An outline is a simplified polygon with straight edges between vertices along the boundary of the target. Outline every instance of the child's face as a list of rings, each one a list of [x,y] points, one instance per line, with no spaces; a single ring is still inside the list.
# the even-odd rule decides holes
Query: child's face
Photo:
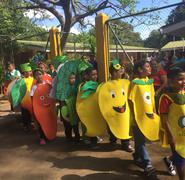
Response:
[[[181,73],[172,80],[171,81],[172,88],[177,91],[180,91],[185,90],[185,72],[184,72],[182,73]]]
[[[115,80],[121,79],[121,74],[122,76],[121,68],[120,70],[114,71],[112,75],[112,78],[110,79]]]
[[[70,75],[69,78],[69,83],[70,85],[74,85],[76,80],[76,76],[74,75]]]
[[[27,78],[32,75],[32,72],[30,71],[28,72],[23,72],[23,76],[26,78]]]
[[[36,71],[35,74],[35,78],[37,82],[42,82],[43,80],[43,76],[42,72],[38,71]]]
[[[54,66],[51,64],[49,67],[49,68],[52,72],[54,70]]]
[[[97,82],[98,74],[97,75],[97,70],[92,70],[90,74],[90,75],[89,79],[95,82]]]
[[[140,68],[140,75],[144,76],[148,76],[151,75],[151,67],[149,63],[147,61],[143,66],[141,70]]]
[[[14,70],[14,65],[13,64],[9,64],[8,67],[8,71],[10,72]]]
[[[38,65],[38,68],[45,72],[46,70],[46,66],[45,65],[41,63],[41,64]]]

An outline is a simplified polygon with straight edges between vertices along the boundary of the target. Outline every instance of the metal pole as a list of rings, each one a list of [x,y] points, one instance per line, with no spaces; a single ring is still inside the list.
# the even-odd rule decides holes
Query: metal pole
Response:
[[[121,48],[126,55],[131,64],[133,65],[133,63],[131,59],[128,54],[123,47],[122,44],[117,36],[110,25],[109,23],[108,25],[109,27],[116,39]]]

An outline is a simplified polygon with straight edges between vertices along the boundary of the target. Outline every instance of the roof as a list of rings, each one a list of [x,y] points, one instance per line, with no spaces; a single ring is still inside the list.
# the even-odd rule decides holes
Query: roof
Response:
[[[185,21],[182,21],[174,24],[163,26],[162,29],[164,34],[167,34],[179,36],[184,36],[185,34]]]
[[[47,41],[34,41],[18,40],[18,44],[23,45],[25,47],[32,49],[36,49],[40,51],[45,51]],[[141,47],[135,46],[127,46],[123,45],[123,49],[124,48],[126,52],[158,52],[158,49],[152,48]],[[76,50],[76,52],[90,52],[90,50],[86,47],[84,47],[83,43],[77,43],[75,44]],[[75,52],[74,47],[74,43],[67,43],[65,49],[66,52]],[[123,52],[123,51],[119,45],[117,51],[116,49],[116,45],[110,45],[110,52],[114,52],[118,51],[119,52]],[[47,51],[48,50],[49,52],[50,43],[48,43]]]
[[[161,48],[161,51],[166,51],[181,49],[185,48],[185,41],[183,40],[179,41],[173,41],[169,42],[164,46]]]

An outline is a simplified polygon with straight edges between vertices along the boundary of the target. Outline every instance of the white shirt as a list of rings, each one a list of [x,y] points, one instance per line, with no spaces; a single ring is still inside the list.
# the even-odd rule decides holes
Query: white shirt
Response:
[[[38,85],[34,84],[31,89],[30,92],[30,93],[31,98],[34,94],[38,86]],[[45,84],[45,82],[44,82],[41,84],[40,85]]]

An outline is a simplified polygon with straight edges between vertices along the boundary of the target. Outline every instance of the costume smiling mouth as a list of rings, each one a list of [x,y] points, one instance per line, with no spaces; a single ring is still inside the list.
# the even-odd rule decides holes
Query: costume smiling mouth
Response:
[[[124,113],[126,110],[126,102],[123,106],[113,107],[114,110],[119,113]]]
[[[152,113],[145,113],[147,116],[148,117],[151,119],[154,119],[154,114]]]
[[[43,103],[44,106],[49,107],[50,105],[50,103]]]

